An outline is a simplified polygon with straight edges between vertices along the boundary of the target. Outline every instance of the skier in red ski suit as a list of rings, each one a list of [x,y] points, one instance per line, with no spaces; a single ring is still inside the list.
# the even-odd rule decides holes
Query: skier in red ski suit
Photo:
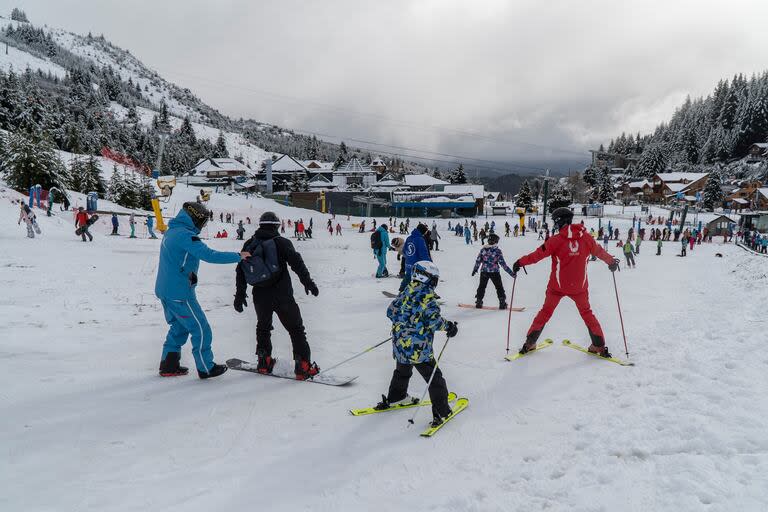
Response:
[[[610,355],[605,345],[603,332],[599,323],[591,309],[588,292],[587,267],[589,259],[594,255],[606,263],[612,272],[618,269],[619,261],[599,246],[582,225],[571,225],[573,214],[568,208],[558,208],[553,213],[553,222],[558,233],[551,237],[535,251],[517,260],[513,266],[513,272],[517,273],[521,267],[536,263],[547,257],[551,257],[552,268],[543,306],[534,319],[528,331],[526,340],[519,353],[525,353],[536,348],[537,341],[544,327],[562,298],[566,296],[573,300],[588,329],[591,340],[589,351],[606,357]]]

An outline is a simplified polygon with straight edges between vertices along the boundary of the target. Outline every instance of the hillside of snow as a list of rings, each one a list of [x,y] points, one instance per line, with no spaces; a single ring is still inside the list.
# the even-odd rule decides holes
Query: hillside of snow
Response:
[[[642,246],[637,268],[616,274],[633,368],[625,368],[558,346],[564,337],[585,344],[587,333],[572,302],[564,299],[543,334],[558,344],[514,363],[504,362],[507,313],[456,308],[458,302],[471,302],[478,279],[469,276],[479,248],[449,234],[446,220],[438,220],[442,249],[433,255],[444,277],[437,290],[445,302],[442,315],[459,323],[459,335],[450,342],[440,363],[450,389],[470,399],[470,406],[429,440],[417,435],[430,419],[425,409],[409,429],[407,411],[352,418],[347,409],[375,404],[386,391],[394,364],[387,345],[335,370],[339,374],[360,376],[352,385],[336,388],[231,371],[216,380],[200,381],[195,374],[167,380],[156,375],[167,326],[153,290],[160,240],[107,236],[108,225],[97,222],[94,243],[84,243],[74,236],[72,213],[57,211],[51,219],[38,212],[42,234],[32,241],[18,224],[17,194],[0,185],[0,320],[4,329],[0,352],[6,386],[0,394],[0,472],[3,476],[0,510],[49,511],[102,511],[243,509],[308,511],[399,510],[480,511],[763,511],[768,500],[768,443],[764,426],[768,411],[764,306],[768,298],[765,259],[719,242],[698,246],[685,258],[677,257],[678,243],[665,243],[660,257],[649,242]],[[314,220],[315,239],[295,243],[320,289],[319,298],[307,296],[293,278],[313,354],[322,369],[390,336],[383,290],[396,291],[397,279],[375,280],[368,234],[358,234],[347,217],[337,216],[344,236],[330,236],[324,229],[328,215],[286,207],[264,199],[214,194],[209,205],[217,216],[202,236],[235,226],[218,223],[220,211],[255,219],[268,208],[284,218]],[[254,358],[256,321],[252,306],[240,315],[233,310],[234,266],[201,264],[198,295],[213,328],[215,359]],[[600,261],[589,265],[591,303],[615,355],[624,355],[612,275]],[[516,350],[542,301],[550,264],[543,261],[518,278],[513,304],[527,309],[512,316],[511,341]],[[534,237],[502,238],[501,246],[509,262],[539,246]],[[291,358],[288,336],[276,318],[273,339],[276,357]],[[169,215],[196,192],[180,184],[166,208]],[[239,250],[242,242],[231,239],[207,239],[217,250]],[[415,374],[410,393],[419,396],[425,385]],[[624,233],[630,220],[612,218]],[[181,362],[193,363],[187,344]],[[487,290],[486,304],[494,305],[493,289]],[[442,332],[435,337],[438,350],[446,340]],[[508,294],[513,281],[503,276]],[[389,271],[398,269],[390,254]]]

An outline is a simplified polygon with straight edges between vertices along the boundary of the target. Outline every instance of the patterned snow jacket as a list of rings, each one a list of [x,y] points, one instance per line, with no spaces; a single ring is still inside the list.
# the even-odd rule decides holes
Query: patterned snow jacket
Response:
[[[503,268],[511,277],[513,273],[505,261],[501,249],[496,245],[486,245],[481,250],[477,258],[473,270],[474,274],[482,264],[482,272],[496,273],[500,271],[499,268]]]
[[[416,364],[433,360],[433,338],[435,331],[446,329],[446,321],[441,315],[440,307],[437,302],[438,297],[432,287],[427,284],[412,281],[406,287],[390,305],[387,311],[388,318],[392,321],[393,351],[393,356],[400,364]]]

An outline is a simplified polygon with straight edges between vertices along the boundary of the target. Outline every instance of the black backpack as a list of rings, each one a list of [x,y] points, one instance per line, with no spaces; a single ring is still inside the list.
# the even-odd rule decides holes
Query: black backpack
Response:
[[[371,242],[371,248],[374,250],[380,250],[383,245],[381,234],[378,229],[372,233],[370,238]]]
[[[282,272],[282,268],[278,257],[276,244],[274,239],[263,240],[257,239],[251,242],[244,250],[251,253],[250,257],[238,263],[243,271],[247,283],[256,287],[265,287],[274,284],[279,278]]]

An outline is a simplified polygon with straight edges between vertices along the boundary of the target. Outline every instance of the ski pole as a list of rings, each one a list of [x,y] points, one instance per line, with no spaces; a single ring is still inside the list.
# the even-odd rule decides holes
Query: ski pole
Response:
[[[627,342],[623,321],[623,317],[622,314],[619,300],[619,296],[616,282],[615,273],[612,273],[613,277],[615,291],[616,295],[618,311],[619,313],[622,332],[624,342],[625,346],[625,353],[628,358],[629,356]]]
[[[515,274],[513,281],[513,286],[511,294],[509,306],[508,322],[507,339],[506,350],[507,356],[509,353],[510,335],[512,311],[512,307],[516,282],[517,275]],[[527,270],[525,270],[525,267],[521,267],[523,271],[527,274]]]
[[[392,340],[392,336],[372,346],[367,348],[361,352],[346,359],[328,368],[324,369],[320,371],[315,375],[309,378],[311,379],[321,374],[336,368],[371,351],[384,344]]]
[[[439,366],[439,362],[445,349],[447,346],[450,339],[451,338],[447,338],[445,343],[440,352],[437,359],[435,361],[435,366],[431,374],[426,387],[418,403],[423,402],[428,391],[435,374]],[[413,416],[408,420],[409,426],[414,424],[415,419],[421,407],[416,407]]]

